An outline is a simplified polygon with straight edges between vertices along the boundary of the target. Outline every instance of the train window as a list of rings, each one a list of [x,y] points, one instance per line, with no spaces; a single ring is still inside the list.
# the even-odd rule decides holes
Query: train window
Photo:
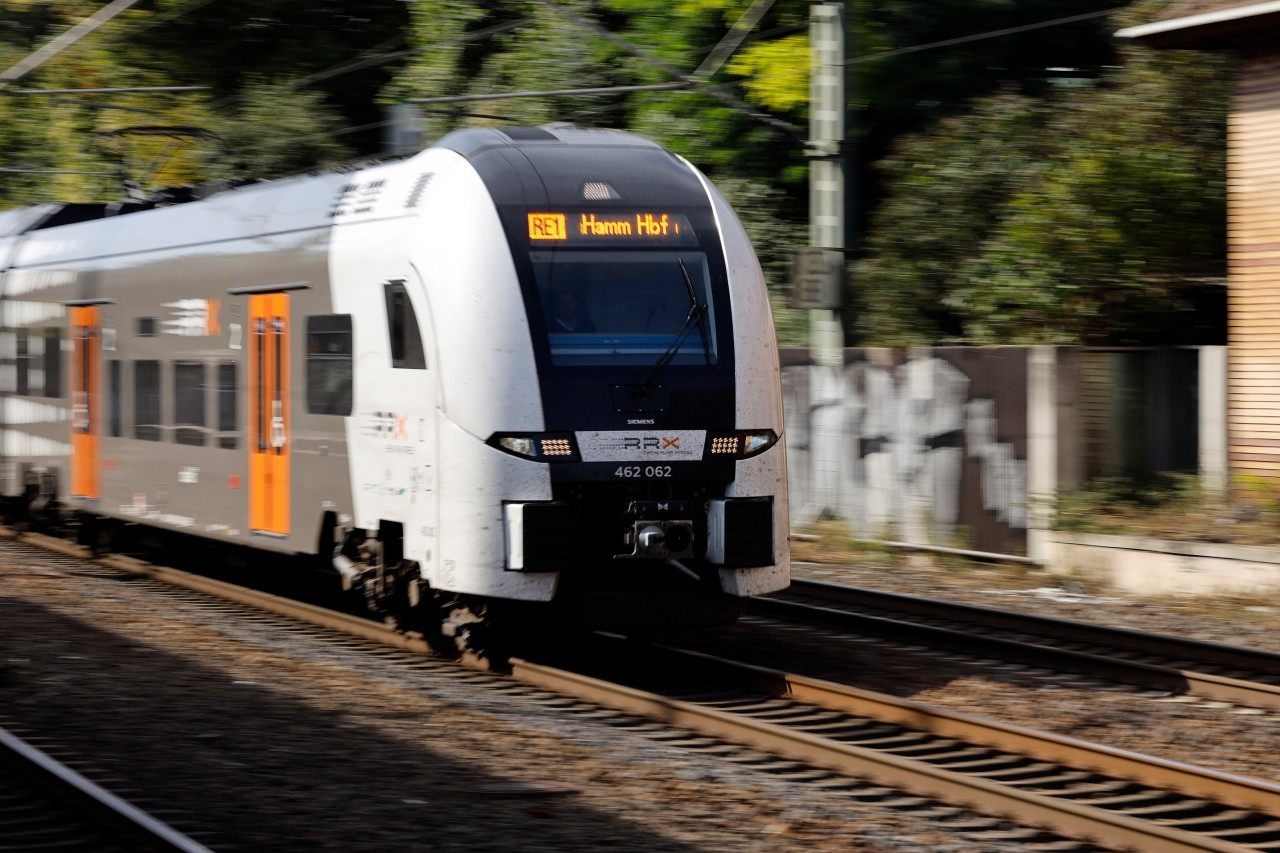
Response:
[[[351,415],[352,406],[352,357],[353,347],[351,314],[311,316],[307,318],[307,410],[313,414]]]
[[[141,317],[137,318],[137,336],[149,337],[156,336],[156,317]]]
[[[112,437],[122,437],[122,378],[121,361],[112,359],[108,364],[109,394],[108,398],[109,412],[109,432]]]
[[[224,449],[235,449],[238,443],[237,402],[237,378],[236,363],[227,361],[218,364],[218,384],[217,388],[218,410],[218,429],[219,433],[218,446]]]
[[[425,369],[426,365],[424,350],[416,315],[403,281],[397,280],[384,285],[384,294],[387,310],[392,366],[396,368]]]
[[[46,398],[58,398],[63,396],[61,377],[62,377],[62,333],[60,329],[45,329],[43,337],[43,393]]]
[[[180,444],[195,446],[204,446],[206,430],[205,411],[205,397],[206,387],[204,362],[174,362],[174,407],[175,441]]]
[[[160,363],[154,360],[139,360],[134,362],[134,437],[142,440],[159,441],[161,436]]]
[[[16,394],[23,396],[30,394],[29,372],[30,368],[29,333],[24,328],[16,331],[16,375],[15,390]]]
[[[696,251],[535,251],[530,253],[554,365],[645,365],[657,362],[675,345],[670,364],[716,364],[717,355],[714,307],[708,283],[709,273],[705,255]],[[707,307],[703,317],[692,311],[694,301]]]

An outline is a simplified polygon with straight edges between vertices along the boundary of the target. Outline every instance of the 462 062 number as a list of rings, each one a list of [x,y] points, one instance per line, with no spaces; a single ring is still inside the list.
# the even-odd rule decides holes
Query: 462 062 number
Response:
[[[614,471],[614,476],[620,478],[662,478],[671,477],[673,470],[671,465],[651,465],[649,466],[620,466]]]

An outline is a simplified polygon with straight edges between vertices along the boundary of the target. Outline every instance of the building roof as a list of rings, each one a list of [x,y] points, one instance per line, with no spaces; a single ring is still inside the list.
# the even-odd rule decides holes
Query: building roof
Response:
[[[1264,40],[1271,43],[1280,31],[1280,2],[1241,2],[1237,0],[1187,0],[1173,6],[1161,20],[1122,29],[1115,34],[1119,37],[1133,39],[1153,47],[1170,48],[1229,48],[1246,47]]]

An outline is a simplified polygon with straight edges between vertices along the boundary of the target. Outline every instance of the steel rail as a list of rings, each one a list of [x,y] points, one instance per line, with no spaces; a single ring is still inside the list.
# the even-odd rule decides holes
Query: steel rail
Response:
[[[0,728],[0,762],[52,792],[62,801],[70,801],[93,816],[94,822],[106,828],[123,840],[127,840],[138,849],[152,851],[179,851],[183,853],[211,853],[208,849],[154,817],[82,776],[24,741],[4,728]]]
[[[1250,707],[1280,711],[1280,684],[1216,674],[1182,664],[1200,660],[1213,667],[1230,666],[1236,670],[1251,669],[1266,677],[1279,673],[1280,657],[1255,650],[1147,634],[1043,617],[1028,617],[990,609],[877,592],[827,585],[831,588],[816,594],[848,606],[868,606],[960,622],[969,618],[982,626],[1018,631],[1039,639],[1022,639],[976,634],[970,631],[792,601],[774,597],[751,600],[746,613],[801,624],[815,624],[827,629],[866,634],[1104,678],[1169,692]],[[1107,647],[1137,654],[1158,655],[1171,661],[1167,665],[1106,654]],[[1054,641],[1088,643],[1094,652],[1057,646]],[[801,589],[813,589],[812,581]]]
[[[674,665],[704,677],[697,683],[748,691],[748,706],[758,706],[761,693],[798,710],[810,721],[814,712],[848,715],[850,725],[895,725],[921,737],[935,737],[944,749],[982,749],[1002,753],[981,763],[1033,760],[1037,772],[1049,762],[1047,779],[1001,782],[912,757],[849,742],[767,720],[725,710],[722,695],[710,703],[681,699],[514,657],[510,662],[511,677],[524,683],[752,747],[818,767],[858,777],[1084,841],[1159,853],[1280,849],[1280,784],[1227,774],[938,709],[876,693],[676,649],[657,647],[648,659],[660,662],[664,678]],[[397,632],[389,626],[114,554],[99,560],[106,565],[411,651],[430,651],[422,636]],[[1150,817],[1102,807],[1069,790],[1058,796],[1024,788],[1050,789],[1065,774],[1101,779],[1086,786],[1119,793],[1104,802],[1139,798],[1160,813]],[[24,533],[16,538],[85,557],[86,550]],[[635,650],[623,643],[605,653],[611,673]],[[1227,838],[1165,824],[1171,820],[1205,824]],[[1242,846],[1228,838],[1266,836],[1266,840]],[[1191,797],[1190,802],[1165,803],[1165,797]],[[781,719],[777,710],[770,707],[763,716]],[[1128,793],[1134,784],[1154,789]],[[1170,809],[1183,814],[1168,819]]]
[[[322,607],[171,568],[156,565],[124,555],[106,555],[97,559],[100,563],[129,573],[148,577],[195,591],[208,594],[282,615],[303,619],[311,624],[413,652],[432,653],[433,649],[421,633],[409,631],[400,631],[388,625]]]
[[[1245,669],[1280,676],[1280,654],[1251,648],[1144,632],[1131,629],[1104,626],[1071,620],[1015,612],[980,606],[804,579],[793,578],[790,591],[800,595],[812,595],[861,607],[874,607],[946,619],[984,624],[991,627],[1045,635],[1078,642],[1121,648],[1134,652],[1179,659],[1201,661],[1228,668]]]
[[[1042,827],[1063,836],[1146,851],[1241,851],[1236,843],[1151,822],[1070,799],[1034,792],[893,754],[851,744],[700,704],[525,660],[512,659],[512,675],[526,683],[821,767],[1010,819],[1022,825]],[[913,730],[1114,777],[1272,817],[1280,816],[1280,786],[1261,780],[1240,777],[938,709],[863,690],[674,649],[662,651],[683,666],[714,673],[716,679],[732,679],[738,688],[763,692],[820,708],[907,727]]]

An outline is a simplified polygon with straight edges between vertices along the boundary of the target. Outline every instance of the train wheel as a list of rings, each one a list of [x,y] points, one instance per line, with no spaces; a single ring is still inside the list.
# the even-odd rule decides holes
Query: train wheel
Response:
[[[508,656],[507,644],[503,640],[492,618],[491,609],[487,603],[454,598],[441,607],[440,634],[443,641],[456,654],[473,656],[485,660],[494,668],[503,666]]]

